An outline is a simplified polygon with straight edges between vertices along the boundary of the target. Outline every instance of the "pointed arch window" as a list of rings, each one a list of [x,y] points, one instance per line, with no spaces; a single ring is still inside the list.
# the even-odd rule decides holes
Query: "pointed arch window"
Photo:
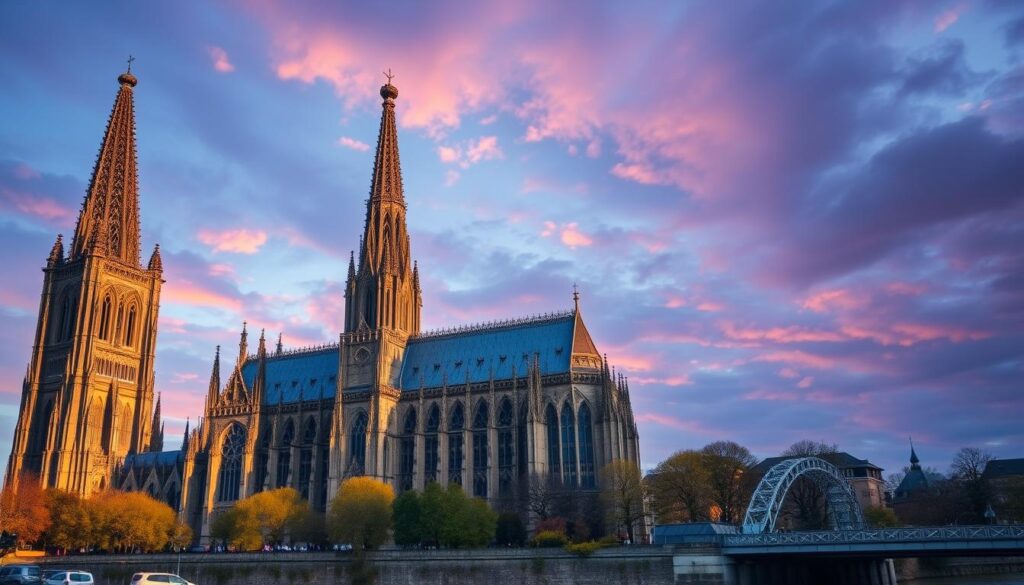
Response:
[[[558,417],[554,407],[555,406],[548,404],[545,415],[547,430],[548,445],[547,447],[548,467],[553,478],[561,478],[561,472],[559,448],[559,440]]]
[[[118,343],[123,339],[122,335],[124,322],[124,302],[118,304],[115,322],[115,332],[113,340]]]
[[[112,307],[112,302],[110,297],[108,294],[102,302],[100,315],[98,335],[101,340],[109,340],[110,323]]]
[[[291,451],[295,433],[294,424],[292,419],[287,420],[280,442],[277,465],[277,487],[285,487],[289,485],[291,465]]]
[[[463,485],[462,471],[463,473],[464,439],[463,434],[465,423],[464,409],[461,402],[456,402],[449,421],[448,430],[448,482]]]
[[[52,330],[51,341],[59,342],[66,340],[69,336],[67,333],[69,327],[68,323],[71,318],[71,297],[69,295],[64,297],[61,306],[57,327]]]
[[[134,330],[135,332],[136,312],[136,306],[132,305],[128,310],[125,322],[124,345],[129,347],[133,346],[135,339]]]
[[[410,408],[406,414],[403,425],[399,448],[399,491],[405,491],[413,488],[413,475],[415,463],[415,436],[417,424],[417,414],[415,408]]]
[[[314,447],[317,435],[317,425],[314,417],[308,417],[303,433],[303,441],[300,453],[299,476],[299,491],[303,499],[309,500],[310,490],[310,482],[313,466],[313,459]]]
[[[506,497],[511,494],[512,482],[514,475],[514,462],[513,411],[512,402],[507,398],[503,398],[499,404],[497,416],[497,423],[499,483],[499,496]]]
[[[571,402],[567,401],[563,406],[561,419],[562,457],[563,476],[566,485],[573,487],[577,487],[577,472],[576,439],[575,434],[576,430],[575,419]]]
[[[596,486],[592,431],[592,418],[590,409],[587,403],[583,402],[580,407],[577,422],[578,428],[577,432],[579,443],[580,477],[580,486],[585,489],[592,489]]]
[[[472,447],[473,453],[473,496],[486,498],[488,494],[488,421],[489,409],[486,401],[482,401],[478,404],[473,421],[473,443]]]
[[[368,418],[366,412],[362,411],[357,415],[350,434],[349,446],[350,456],[350,463],[349,465],[350,475],[362,475],[365,473],[366,453],[366,434],[368,423]]]
[[[438,432],[440,424],[440,410],[437,404],[433,404],[430,408],[426,423],[424,441],[424,477],[425,485],[437,481],[439,458]]]
[[[222,502],[236,501],[239,497],[241,479],[242,459],[246,438],[246,431],[240,424],[232,424],[229,428],[222,443],[221,456],[221,463],[218,484],[218,500]]]

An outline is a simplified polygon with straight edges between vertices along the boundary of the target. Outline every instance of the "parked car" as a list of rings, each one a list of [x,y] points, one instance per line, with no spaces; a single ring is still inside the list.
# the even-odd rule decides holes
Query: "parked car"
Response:
[[[92,574],[84,571],[46,571],[43,581],[44,585],[93,585],[95,582]]]
[[[14,564],[0,567],[0,585],[37,585],[42,583],[40,567],[35,565],[27,565]]]
[[[169,584],[172,585],[196,585],[174,574],[162,573],[137,573],[132,576],[131,585]]]

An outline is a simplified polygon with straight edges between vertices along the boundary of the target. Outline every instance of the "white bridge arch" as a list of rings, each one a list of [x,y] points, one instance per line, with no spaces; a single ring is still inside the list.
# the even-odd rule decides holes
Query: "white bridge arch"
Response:
[[[865,525],[861,509],[848,482],[835,466],[817,457],[804,457],[785,460],[775,465],[767,471],[756,487],[747,510],[742,528],[744,534],[774,533],[776,521],[790,487],[800,476],[805,476],[815,482],[826,496],[828,518],[833,530],[861,530]]]

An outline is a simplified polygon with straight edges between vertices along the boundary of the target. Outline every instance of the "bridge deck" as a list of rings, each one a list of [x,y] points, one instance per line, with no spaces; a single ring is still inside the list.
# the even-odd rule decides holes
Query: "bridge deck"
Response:
[[[726,535],[722,537],[722,554],[729,556],[760,555],[817,555],[942,556],[1024,555],[1024,525],[1009,526],[958,526],[798,532]]]

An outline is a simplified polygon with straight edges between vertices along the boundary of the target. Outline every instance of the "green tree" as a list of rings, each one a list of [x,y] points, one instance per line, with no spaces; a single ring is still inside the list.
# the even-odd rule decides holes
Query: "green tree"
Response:
[[[420,537],[422,542],[437,545],[441,545],[441,534],[445,520],[445,492],[438,483],[432,482],[425,487],[420,499]]]
[[[659,523],[695,522],[709,520],[710,504],[709,472],[705,463],[705,457],[699,452],[694,450],[678,451],[662,462],[648,476],[647,482],[650,489]]]
[[[868,525],[873,528],[888,528],[901,526],[894,512],[891,508],[883,507],[870,507],[864,511],[864,518]]]
[[[351,543],[357,554],[361,554],[364,549],[376,547],[386,542],[392,522],[392,504],[394,496],[391,486],[368,477],[354,477],[344,481],[331,504],[328,521],[328,533],[335,542]]]
[[[210,535],[215,542],[227,547],[233,539],[236,532],[236,526],[237,512],[233,507],[216,515],[211,522]]]
[[[421,506],[419,494],[414,490],[408,490],[395,499],[393,504],[394,536],[395,544],[408,546],[420,543],[422,539],[421,520]]]
[[[499,515],[497,519],[495,537],[497,544],[505,546],[523,546],[526,541],[526,528],[519,514],[514,512],[507,512]]]
[[[749,470],[757,463],[757,459],[744,447],[730,441],[718,441],[705,446],[701,451],[705,458],[705,462],[709,475],[710,501],[719,511],[719,522],[736,523],[742,519],[749,496],[753,486],[748,474]]]
[[[466,504],[466,511],[471,527],[465,540],[466,546],[481,547],[488,545],[494,538],[496,530],[497,514],[489,506],[486,501],[480,498],[468,498]]]
[[[614,459],[601,470],[602,501],[604,502],[609,521],[612,526],[624,528],[631,543],[636,543],[635,534],[635,527],[644,517],[645,486],[642,480],[638,465],[634,462],[618,459]]]

